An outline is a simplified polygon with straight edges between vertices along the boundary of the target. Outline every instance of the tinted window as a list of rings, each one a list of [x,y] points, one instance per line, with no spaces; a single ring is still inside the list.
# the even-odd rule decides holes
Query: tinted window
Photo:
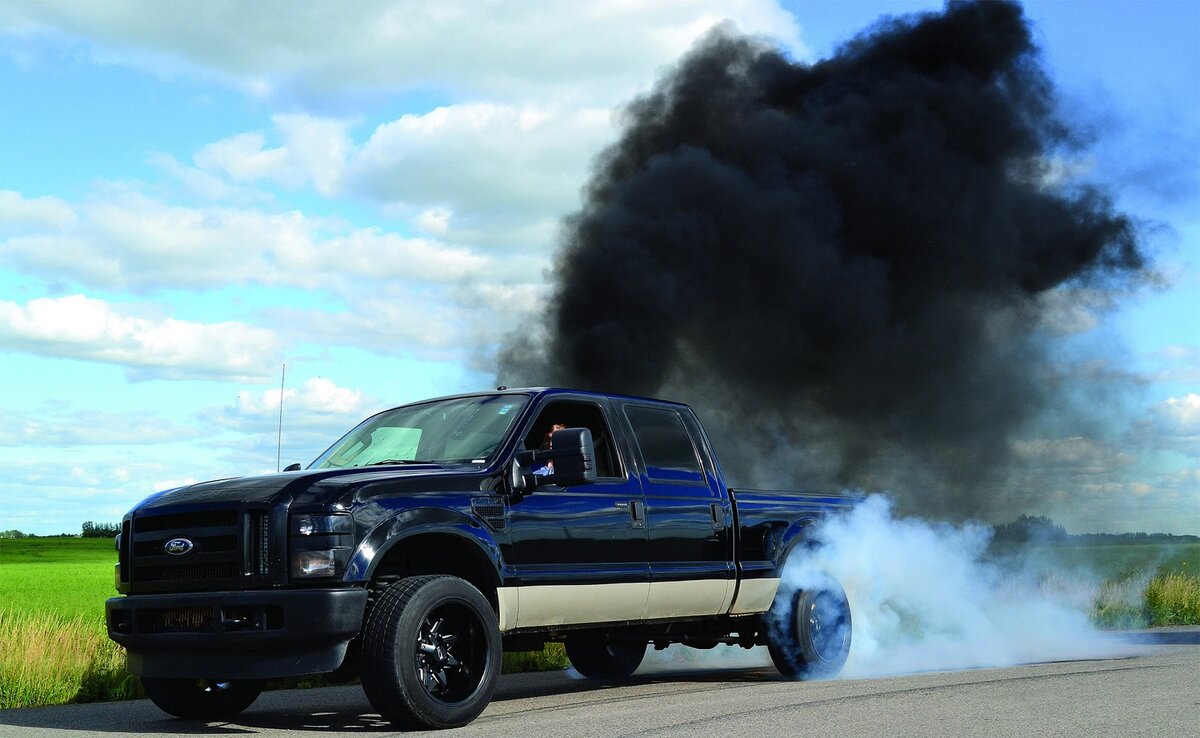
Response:
[[[650,477],[683,481],[697,481],[703,478],[696,452],[682,419],[676,411],[660,408],[628,406],[625,411],[632,427]]]

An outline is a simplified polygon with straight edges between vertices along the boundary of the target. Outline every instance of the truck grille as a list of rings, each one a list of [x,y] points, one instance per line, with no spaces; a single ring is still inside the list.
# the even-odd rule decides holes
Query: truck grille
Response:
[[[189,591],[226,588],[235,589],[262,583],[262,579],[282,570],[272,559],[273,530],[270,510],[263,508],[238,508],[230,509],[141,513],[135,516],[121,546],[122,582],[128,582],[132,591]]]

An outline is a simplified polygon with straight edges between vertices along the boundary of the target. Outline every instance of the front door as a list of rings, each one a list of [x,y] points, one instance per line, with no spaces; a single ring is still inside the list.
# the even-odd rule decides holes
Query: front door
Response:
[[[509,626],[518,628],[644,619],[650,584],[646,554],[647,536],[645,500],[638,481],[630,475],[625,453],[617,447],[601,400],[557,396],[547,399],[525,431],[525,448],[538,448],[553,425],[590,428],[596,449],[598,478],[595,483],[568,487],[545,485],[511,503],[508,515],[510,538],[503,556],[509,567],[507,583],[515,586],[515,621]]]

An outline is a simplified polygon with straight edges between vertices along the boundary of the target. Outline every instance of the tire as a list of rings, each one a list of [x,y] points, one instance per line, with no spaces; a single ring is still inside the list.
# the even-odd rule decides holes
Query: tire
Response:
[[[566,654],[573,667],[584,677],[595,679],[624,679],[632,675],[643,660],[646,650],[646,642],[632,642],[628,641],[606,642],[595,640],[569,639],[565,641]]]
[[[383,718],[404,729],[434,729],[460,727],[471,722],[489,703],[495,689],[501,663],[501,643],[497,616],[484,596],[468,582],[453,576],[416,576],[401,580],[384,591],[371,610],[364,627],[361,679],[367,698]]]
[[[793,679],[815,679],[832,677],[841,671],[848,657],[852,634],[852,619],[848,601],[842,587],[830,577],[821,586],[804,590],[781,591],[766,616],[769,652],[776,667],[784,676]]]
[[[182,718],[208,720],[228,719],[241,713],[255,701],[261,692],[263,683],[256,680],[245,680],[222,682],[208,680],[141,677],[141,682],[144,690],[153,703],[166,713]]]

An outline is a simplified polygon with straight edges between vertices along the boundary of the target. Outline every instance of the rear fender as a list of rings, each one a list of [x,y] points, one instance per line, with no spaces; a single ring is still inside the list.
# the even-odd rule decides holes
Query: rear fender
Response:
[[[775,548],[775,561],[776,575],[782,577],[784,565],[793,552],[816,545],[812,537],[813,527],[818,522],[818,518],[814,516],[805,516],[793,522],[783,531]]]

